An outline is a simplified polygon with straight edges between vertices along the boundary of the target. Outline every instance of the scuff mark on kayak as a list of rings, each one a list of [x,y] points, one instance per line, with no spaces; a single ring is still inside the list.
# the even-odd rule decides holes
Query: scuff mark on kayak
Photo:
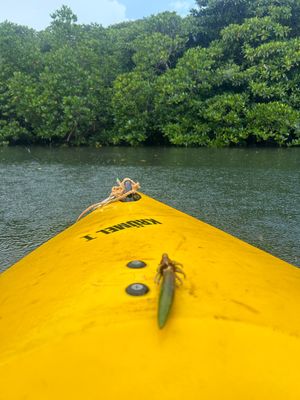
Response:
[[[192,283],[188,291],[189,295],[193,296],[193,297],[197,298],[198,296],[196,293],[196,286],[193,284]]]
[[[247,309],[249,311],[256,314],[259,314],[260,312],[254,308],[242,302],[232,299],[230,299],[232,302]]]

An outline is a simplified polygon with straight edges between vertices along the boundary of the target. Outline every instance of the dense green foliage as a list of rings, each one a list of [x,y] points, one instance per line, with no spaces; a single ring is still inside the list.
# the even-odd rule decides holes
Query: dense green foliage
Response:
[[[182,18],[174,13],[166,12],[141,20],[123,23],[104,28],[98,24],[80,25],[70,8],[64,6],[52,15],[52,22],[48,28],[39,32],[6,21],[0,24],[0,142],[17,143],[66,143],[74,145],[89,144],[170,144],[188,146],[220,146],[253,144],[288,145],[300,145],[300,0],[197,0],[195,6],[188,17]]]

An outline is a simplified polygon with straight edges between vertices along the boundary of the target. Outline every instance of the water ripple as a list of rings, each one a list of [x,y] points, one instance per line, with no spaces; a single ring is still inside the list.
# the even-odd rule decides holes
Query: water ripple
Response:
[[[144,192],[185,212],[205,221],[294,264],[300,266],[299,248],[300,232],[299,206],[300,202],[299,174],[300,170],[300,149],[214,149],[140,148],[62,149],[32,148],[30,153],[20,146],[13,148],[0,148],[0,270],[4,270],[10,265],[72,223],[80,213],[88,205],[106,197],[117,177],[129,176],[140,181]]]

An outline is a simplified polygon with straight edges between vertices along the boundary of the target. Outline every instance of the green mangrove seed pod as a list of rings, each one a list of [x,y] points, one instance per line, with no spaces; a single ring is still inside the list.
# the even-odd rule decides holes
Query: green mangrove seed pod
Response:
[[[175,272],[170,268],[168,268],[163,271],[163,275],[159,298],[158,309],[158,324],[160,329],[163,328],[167,320],[173,303],[175,291]]]

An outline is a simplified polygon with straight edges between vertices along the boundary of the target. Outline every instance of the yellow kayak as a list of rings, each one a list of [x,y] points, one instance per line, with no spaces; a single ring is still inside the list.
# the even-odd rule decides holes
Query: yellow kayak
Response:
[[[299,359],[300,355],[300,275],[299,269],[211,226],[140,193],[139,201],[126,202],[118,201],[97,209],[28,255],[0,276],[0,400],[135,399],[152,400],[213,399],[248,400],[268,399],[277,400],[300,399]],[[163,329],[158,326],[157,317],[161,286],[159,266],[164,252],[174,261],[175,275],[183,281],[176,284],[172,306]]]

